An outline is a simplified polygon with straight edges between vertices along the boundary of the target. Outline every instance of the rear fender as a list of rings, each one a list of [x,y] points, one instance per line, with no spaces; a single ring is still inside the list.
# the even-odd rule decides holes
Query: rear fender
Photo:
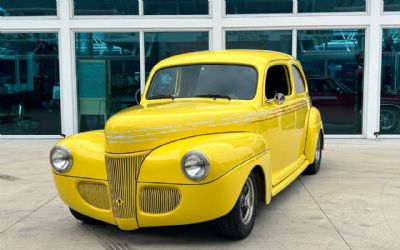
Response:
[[[311,163],[313,163],[314,162],[316,146],[317,144],[318,137],[321,133],[322,139],[322,149],[323,147],[323,126],[321,117],[320,113],[318,109],[314,107],[311,107],[309,115],[308,123],[307,136],[305,151],[305,156],[307,160]]]

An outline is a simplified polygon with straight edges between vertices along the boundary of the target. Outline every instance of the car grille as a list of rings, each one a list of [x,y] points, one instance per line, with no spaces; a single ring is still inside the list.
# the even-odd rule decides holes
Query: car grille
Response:
[[[151,188],[145,188],[141,190],[140,195],[140,208],[142,212],[148,213],[152,213],[156,214],[161,213],[166,213],[171,211],[175,209],[179,205],[181,198],[181,194],[179,190],[174,188],[153,187]]]
[[[106,185],[98,183],[80,182],[78,185],[78,189],[81,196],[87,203],[97,208],[102,209],[109,210],[111,209],[110,205],[108,192],[107,187]]]
[[[136,184],[140,168],[142,162],[146,156],[146,154],[138,154],[130,156],[125,155],[121,156],[119,155],[115,156],[108,154],[106,157],[107,172],[111,197],[111,204],[114,217],[119,218],[133,218],[137,216],[135,216]]]

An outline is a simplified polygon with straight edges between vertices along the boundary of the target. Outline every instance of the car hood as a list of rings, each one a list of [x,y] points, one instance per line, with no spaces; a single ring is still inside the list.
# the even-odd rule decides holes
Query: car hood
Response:
[[[108,120],[105,127],[106,145],[106,152],[111,153],[129,153],[150,150],[167,143],[181,139],[206,134],[228,132],[253,131],[255,130],[257,114],[254,108],[250,105],[232,101],[224,100],[186,101],[177,100],[144,106],[140,105],[121,111]]]

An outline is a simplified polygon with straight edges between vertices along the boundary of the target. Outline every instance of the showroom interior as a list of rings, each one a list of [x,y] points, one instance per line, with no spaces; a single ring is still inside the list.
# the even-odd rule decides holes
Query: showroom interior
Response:
[[[38,6],[38,1],[30,0],[18,1],[6,0],[0,2],[0,138],[55,138],[95,129],[102,129],[107,119],[118,111],[137,104],[151,68],[160,60],[173,55],[202,50],[239,49],[253,49],[274,50],[293,55],[302,63],[307,79],[312,103],[321,110],[327,138],[400,138],[400,0],[333,0],[327,1],[305,0],[123,0],[119,1],[103,0],[41,0]]]

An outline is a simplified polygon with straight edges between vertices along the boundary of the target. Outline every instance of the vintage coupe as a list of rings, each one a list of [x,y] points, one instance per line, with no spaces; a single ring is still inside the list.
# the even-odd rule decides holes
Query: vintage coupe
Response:
[[[257,202],[270,203],[272,197],[279,193],[302,173],[315,174],[320,168],[323,145],[323,127],[319,111],[311,105],[304,74],[300,63],[289,55],[270,51],[235,50],[188,53],[171,57],[158,63],[151,72],[140,104],[122,111],[111,117],[103,130],[81,133],[62,140],[52,150],[50,156],[54,179],[59,195],[77,219],[86,222],[101,221],[116,225],[121,229],[130,230],[145,227],[188,224],[214,220],[223,234],[233,238],[244,238],[250,233],[254,225]]]

